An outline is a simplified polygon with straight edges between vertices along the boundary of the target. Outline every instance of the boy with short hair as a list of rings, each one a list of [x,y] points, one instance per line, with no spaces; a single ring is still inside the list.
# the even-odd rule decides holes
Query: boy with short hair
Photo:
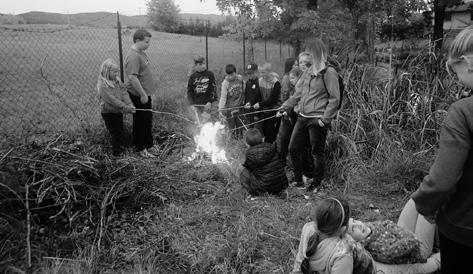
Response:
[[[240,182],[243,188],[247,190],[250,195],[257,195],[266,193],[278,195],[288,186],[288,180],[275,146],[276,145],[264,142],[264,138],[261,132],[255,128],[250,128],[245,135],[246,142],[249,147],[246,153],[245,161],[243,165],[244,169],[240,174]]]
[[[216,87],[214,73],[206,69],[205,57],[198,55],[194,56],[195,72],[192,73],[188,81],[187,95],[189,103],[193,108],[199,121],[197,122],[205,122],[210,118],[210,114],[211,106],[212,102],[216,100]],[[206,113],[206,115],[202,114]]]
[[[236,73],[236,67],[232,64],[228,64],[225,69],[226,76],[222,84],[219,104],[218,107],[221,118],[227,120],[230,130],[234,130],[242,126],[242,121],[239,115],[239,107],[244,105],[245,97],[244,90],[243,92],[244,82],[242,76]],[[239,135],[239,133],[234,131],[235,135]]]

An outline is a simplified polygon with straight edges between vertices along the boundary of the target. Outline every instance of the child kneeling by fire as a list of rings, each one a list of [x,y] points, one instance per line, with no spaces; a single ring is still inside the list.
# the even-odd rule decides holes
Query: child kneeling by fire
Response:
[[[260,195],[266,193],[277,195],[281,195],[288,185],[288,180],[285,173],[285,170],[281,162],[275,145],[264,142],[264,138],[261,132],[255,128],[250,128],[246,133],[245,139],[248,147],[249,147],[246,152],[245,161],[243,165],[244,169],[240,174],[240,182],[242,186],[251,196],[256,195]]]

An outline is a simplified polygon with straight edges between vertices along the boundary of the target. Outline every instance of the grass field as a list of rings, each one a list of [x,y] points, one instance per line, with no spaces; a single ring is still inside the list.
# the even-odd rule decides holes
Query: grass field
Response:
[[[3,121],[0,129],[4,135],[27,138],[53,134],[57,132],[73,132],[87,130],[101,121],[95,87],[99,67],[102,61],[110,57],[118,60],[118,49],[117,34],[115,29],[82,27],[68,28],[64,26],[42,25],[16,25],[0,27],[0,74],[2,78],[0,117]],[[187,81],[187,74],[193,55],[198,54],[205,55],[205,38],[156,32],[152,32],[152,41],[147,53],[150,58],[158,86],[155,104],[158,109],[163,100],[178,101],[184,112],[186,103],[185,92]],[[209,38],[209,69],[215,73],[219,83],[223,80],[225,64],[234,63],[241,72],[242,62],[242,43],[215,38]],[[288,55],[287,45],[281,50],[279,44],[268,43],[267,52],[268,61],[273,63],[275,71],[282,73],[282,62]],[[264,62],[264,44],[255,43],[255,62]],[[132,43],[131,34],[123,37],[123,50],[125,56]]]

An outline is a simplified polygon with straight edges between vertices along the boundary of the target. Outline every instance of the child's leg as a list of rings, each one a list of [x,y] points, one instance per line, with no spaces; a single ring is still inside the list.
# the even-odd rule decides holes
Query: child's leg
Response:
[[[287,159],[289,142],[291,137],[293,126],[293,125],[289,119],[283,118],[280,126],[277,139],[277,143],[278,151],[280,156],[281,162],[285,167],[286,165]]]
[[[421,215],[416,211],[414,200],[410,199],[406,204],[403,209],[401,213],[398,221],[398,225],[408,230],[412,231],[419,240],[421,244],[421,254],[423,258],[427,258],[431,255],[433,248],[435,232],[435,225],[430,223]]]
[[[291,137],[289,145],[289,152],[291,157],[291,161],[293,165],[294,177],[295,182],[302,182],[302,172],[303,166],[302,159],[301,155],[304,148],[304,144],[306,143],[306,132],[305,126],[307,119],[300,117],[297,121],[294,127]]]
[[[314,180],[313,182],[313,186],[318,186],[321,182],[323,178],[324,173],[325,157],[325,146],[327,133],[327,129],[319,126],[317,119],[311,118],[308,125],[308,129],[310,140],[311,150],[311,154],[313,158],[314,167],[313,176]]]
[[[111,136],[112,154],[116,156],[120,154],[121,150],[121,145],[123,142],[123,115],[120,113],[102,113],[102,116],[104,120],[106,126]]]

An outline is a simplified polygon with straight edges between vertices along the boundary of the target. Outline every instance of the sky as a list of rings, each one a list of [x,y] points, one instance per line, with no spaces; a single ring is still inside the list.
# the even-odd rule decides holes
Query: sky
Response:
[[[88,12],[96,12],[100,11],[115,12],[117,11],[126,15],[137,15],[146,13],[146,0],[6,0],[2,0],[2,4],[0,6],[0,13],[15,14],[19,14],[31,11],[39,11],[69,14]],[[200,0],[174,0],[176,4],[180,7],[182,13],[220,14],[220,12],[216,6],[216,0],[205,0],[201,3]]]

